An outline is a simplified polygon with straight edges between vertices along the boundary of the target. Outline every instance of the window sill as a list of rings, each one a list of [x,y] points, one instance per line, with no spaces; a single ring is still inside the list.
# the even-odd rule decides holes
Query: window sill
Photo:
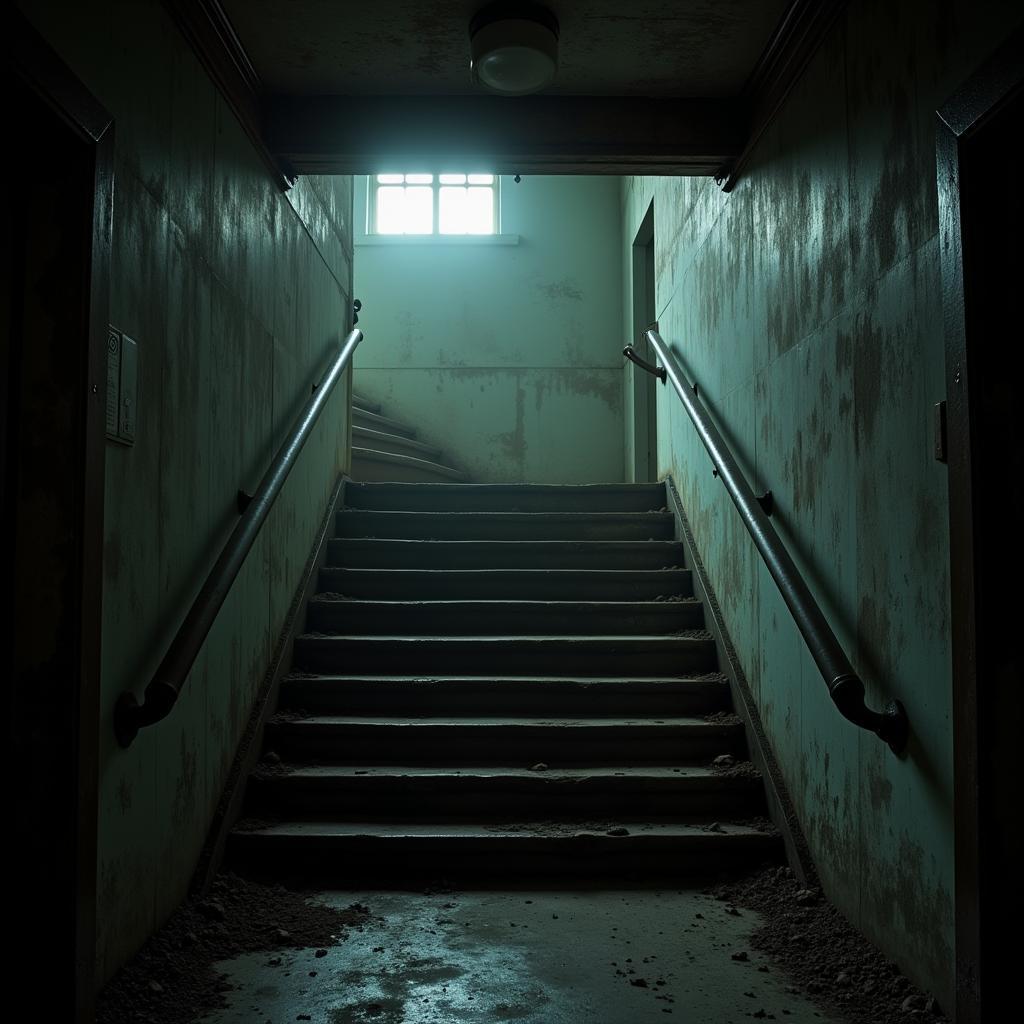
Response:
[[[438,246],[442,247],[453,246],[513,246],[519,244],[520,238],[519,234],[467,235],[375,235],[368,234],[357,236],[354,240],[354,246]]]

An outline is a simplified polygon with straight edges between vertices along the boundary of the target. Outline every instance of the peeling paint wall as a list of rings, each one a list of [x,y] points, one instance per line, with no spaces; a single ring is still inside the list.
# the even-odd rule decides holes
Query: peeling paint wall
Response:
[[[184,896],[241,734],[326,507],[327,497],[347,458],[347,380],[339,385],[213,627],[175,710],[165,722],[143,731],[129,751],[119,750],[112,735],[112,707],[121,691],[142,691],[217,552],[236,521],[236,490],[253,488],[349,325],[351,286],[351,179],[304,178],[287,197],[278,192],[247,138],[157,0],[110,3],[53,1],[21,4],[26,15],[116,119],[116,156],[110,321],[139,342],[139,434],[134,447],[107,447],[98,882],[98,982],[109,978]]]
[[[619,179],[544,176],[501,179],[501,232],[520,236],[516,245],[405,242],[355,246],[355,294],[364,304],[359,324],[367,339],[356,355],[355,390],[383,403],[385,412],[417,427],[422,437],[436,444],[476,481],[566,483],[622,480],[623,459]],[[365,218],[366,178],[356,179],[356,216]]]
[[[755,488],[774,490],[777,527],[866,683],[875,708],[897,696],[905,702],[914,731],[909,753],[898,760],[875,738],[841,720],[771,580],[674,394],[658,389],[659,471],[675,478],[827,890],[849,917],[949,1009],[953,1006],[953,848],[947,486],[945,466],[932,460],[931,406],[945,396],[935,177],[934,112],[1021,18],[1019,3],[853,0],[765,136],[743,178],[729,196],[705,179],[632,178],[624,183],[624,238],[632,239],[653,197],[656,224],[657,304],[661,329],[715,415]]]

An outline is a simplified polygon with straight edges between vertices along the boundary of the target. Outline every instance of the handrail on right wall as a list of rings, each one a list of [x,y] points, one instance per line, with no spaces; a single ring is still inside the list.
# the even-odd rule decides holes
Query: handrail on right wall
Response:
[[[870,709],[865,702],[865,687],[820,609],[804,579],[769,520],[767,512],[742,473],[731,451],[715,426],[697,395],[696,387],[687,381],[669,348],[657,331],[649,330],[645,335],[663,365],[655,367],[643,360],[630,345],[625,347],[624,354],[630,361],[658,377],[662,383],[669,379],[707,449],[715,467],[792,615],[840,713],[851,722],[878,735],[898,755],[906,748],[909,731],[908,717],[902,702],[893,699],[881,713]]]

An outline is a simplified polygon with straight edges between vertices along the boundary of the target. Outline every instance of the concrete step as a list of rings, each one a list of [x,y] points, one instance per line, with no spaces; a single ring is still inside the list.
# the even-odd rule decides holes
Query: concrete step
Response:
[[[416,429],[384,415],[353,405],[352,420],[353,426],[360,426],[390,434],[411,438],[416,438]]]
[[[293,820],[338,815],[353,818],[424,820],[553,817],[559,820],[581,820],[594,816],[666,817],[688,822],[745,818],[765,814],[762,784],[757,775],[727,775],[702,766],[592,766],[552,767],[543,772],[515,766],[373,765],[291,765],[279,770],[254,773],[249,786],[250,813],[257,816]]]
[[[343,537],[462,540],[672,540],[674,524],[671,513],[651,512],[586,513],[578,512],[400,512],[345,509],[336,514],[336,536]]]
[[[525,634],[530,635],[670,634],[704,627],[702,603],[694,599],[673,602],[515,601],[373,601],[320,596],[309,603],[306,628],[311,632],[368,635],[393,635],[397,629],[405,635],[432,636],[456,634],[463,635]]]
[[[727,710],[732,706],[726,678],[715,672],[697,678],[608,678],[467,676],[434,678],[405,675],[381,676],[313,675],[289,675],[282,684],[280,707],[300,708],[315,714],[386,714],[395,712],[407,715],[443,712],[454,715],[483,714],[487,715],[520,714],[567,716],[584,710],[589,717],[605,715],[700,715]]]
[[[358,538],[343,538],[330,540],[328,551],[329,566],[374,569],[534,569],[655,570],[681,567],[684,563],[682,544],[674,541],[560,541],[422,540]]]
[[[731,870],[747,870],[767,861],[780,862],[782,847],[778,834],[723,821],[716,831],[704,826],[607,819],[588,823],[555,823],[530,820],[501,826],[458,823],[300,822],[271,823],[245,822],[230,837],[230,858],[236,869],[299,877],[314,876],[347,884],[355,877],[411,880],[413,876],[455,878],[464,876],[509,879],[540,875],[571,878],[612,876],[616,881],[634,875],[646,882],[654,877],[703,878]],[[628,835],[608,835],[617,828],[626,828]]]
[[[353,444],[359,448],[410,456],[430,462],[443,464],[440,448],[399,435],[353,425]],[[370,486],[364,484],[360,487]]]
[[[598,484],[576,485],[500,484],[466,484],[455,486],[442,484],[358,483],[346,486],[345,501],[346,507],[384,511],[474,512],[643,512],[664,510],[666,505],[664,484]]]
[[[346,569],[328,567],[319,573],[319,590],[362,599],[405,600],[539,600],[562,601],[583,598],[593,601],[650,601],[672,598],[689,598],[693,595],[691,572],[683,569],[669,571],[484,569],[454,570]]]
[[[377,636],[371,637],[302,635],[295,639],[294,666],[303,671],[377,675],[406,674],[433,676],[489,674],[499,667],[503,675],[637,676],[676,676],[713,671],[717,668],[714,640],[704,632],[686,636],[511,636],[437,637]]]
[[[703,765],[722,753],[741,754],[743,747],[743,726],[684,716],[657,718],[545,718],[492,716],[453,717],[343,716],[324,715],[300,717],[281,715],[269,721],[266,732],[266,745],[288,762],[338,763],[359,760],[397,764],[428,762],[506,764],[527,767],[539,762],[554,766],[568,762],[601,762],[605,764],[634,764],[653,761]]]
[[[372,413],[380,414],[381,410],[381,405],[366,397],[353,392],[352,397],[353,406]]]
[[[455,482],[465,479],[465,475],[460,471],[445,465],[411,456],[353,446],[352,451],[352,476],[359,480],[387,480],[426,481],[447,480]]]

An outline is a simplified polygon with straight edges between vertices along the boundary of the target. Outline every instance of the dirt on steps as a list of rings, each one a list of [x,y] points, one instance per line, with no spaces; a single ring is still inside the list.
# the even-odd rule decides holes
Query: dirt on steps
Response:
[[[278,886],[259,885],[228,874],[218,878],[205,898],[190,898],[99,994],[96,1024],[188,1024],[227,1004],[223,994],[231,988],[215,968],[216,962],[245,953],[315,947],[327,947],[345,941],[352,930],[361,931],[373,921],[368,908],[356,902],[343,911],[307,900],[303,893]]]

